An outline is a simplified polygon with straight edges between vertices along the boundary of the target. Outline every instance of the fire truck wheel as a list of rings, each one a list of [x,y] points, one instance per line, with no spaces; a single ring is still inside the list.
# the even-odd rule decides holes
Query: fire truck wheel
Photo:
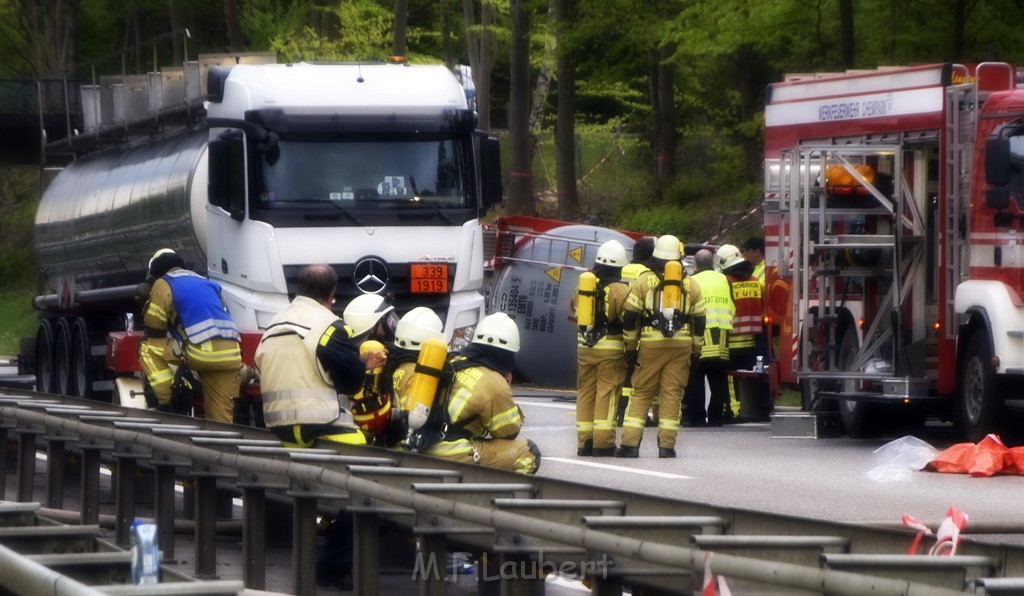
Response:
[[[46,393],[53,393],[55,388],[53,355],[54,349],[54,337],[53,326],[49,320],[41,320],[38,328],[35,346],[35,362],[36,390]]]
[[[969,340],[963,360],[963,367],[957,399],[956,422],[957,429],[969,442],[977,442],[983,439],[987,433],[992,431],[997,406],[994,391],[995,375],[991,365],[991,350],[987,333],[980,331],[974,333]]]
[[[840,400],[837,404],[843,426],[848,436],[852,438],[864,438],[872,436],[877,430],[876,415],[872,410],[872,405],[864,401]],[[846,371],[850,369],[859,349],[859,342],[856,331],[851,328],[843,333],[838,356],[837,367],[839,371]],[[844,393],[852,393],[858,390],[855,381],[845,381],[839,389]]]

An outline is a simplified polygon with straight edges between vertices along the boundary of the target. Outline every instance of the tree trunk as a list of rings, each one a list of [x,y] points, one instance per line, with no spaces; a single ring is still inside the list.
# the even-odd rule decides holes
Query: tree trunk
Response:
[[[474,75],[477,97],[480,129],[489,132],[491,128],[490,120],[491,110],[491,91],[490,80],[494,62],[492,44],[493,36],[492,27],[494,19],[494,6],[490,3],[485,1],[481,11],[481,29],[479,41],[479,61],[478,65],[479,71],[474,70]]]
[[[736,67],[736,86],[739,93],[740,122],[750,122],[763,108],[763,101],[761,91],[765,75],[764,58],[752,43],[739,45],[733,56]],[[762,168],[763,160],[763,147],[759,136],[737,135],[737,141],[742,146],[744,174],[749,179],[756,179]]]
[[[238,0],[224,0],[226,24],[229,47],[229,51],[233,53],[244,52],[245,46],[241,22],[241,15],[238,4]]]
[[[480,35],[474,12],[473,0],[462,0],[462,6],[467,48],[467,58],[475,80],[480,66]]]
[[[854,17],[853,0],[839,0],[840,36],[841,57],[840,55],[841,66],[844,70],[854,68],[855,62],[855,36]]]
[[[440,6],[441,32],[443,43],[444,61],[446,66],[449,70],[453,70],[455,65],[454,53],[452,44],[451,31],[451,26],[448,12],[446,4],[446,0],[440,0]]]
[[[393,40],[391,54],[393,56],[406,56],[407,34],[408,0],[394,0]]]
[[[556,0],[556,17],[558,37],[557,80],[557,121],[555,134],[556,160],[556,177],[559,219],[572,222],[579,209],[576,165],[575,118],[576,100],[575,77],[575,56],[574,49],[565,39],[565,33],[571,30],[573,20],[574,0]]]
[[[953,16],[952,37],[951,43],[952,49],[949,60],[955,62],[959,62],[963,54],[965,35],[965,25],[968,15],[967,0],[955,0],[952,12]]]
[[[184,52],[184,46],[182,34],[174,33],[171,38],[172,44],[172,54],[171,63],[175,65],[180,65],[185,61]],[[180,7],[179,0],[168,0],[168,9],[171,31],[177,31],[183,28],[180,12]]]
[[[511,41],[510,48],[510,95],[508,109],[510,155],[509,166],[509,194],[508,213],[532,215],[536,212],[533,194],[532,171],[529,124],[530,100],[529,75],[529,43],[530,23],[525,4],[528,0],[510,0]]]
[[[667,60],[674,52],[674,44],[666,44],[657,51],[658,61],[656,67],[657,74],[654,89],[655,99],[654,103],[655,125],[654,129],[655,173],[660,193],[675,176],[676,170],[677,126],[677,110],[675,104],[675,66]]]
[[[536,146],[536,139],[540,137],[541,122],[547,103],[547,99],[550,88],[553,66],[548,60],[539,69],[531,103],[530,124],[530,131],[532,142],[532,146]],[[548,18],[553,30],[557,30],[556,15],[556,0],[549,0],[548,9]],[[548,36],[545,48],[549,56],[557,51],[555,37]]]

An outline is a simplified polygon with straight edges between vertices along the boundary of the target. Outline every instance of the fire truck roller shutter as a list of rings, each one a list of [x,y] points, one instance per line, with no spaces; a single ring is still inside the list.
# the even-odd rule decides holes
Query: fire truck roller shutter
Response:
[[[617,240],[630,252],[635,241],[622,233],[606,228],[582,225],[567,225],[544,232],[544,238],[532,238],[522,243],[512,254],[513,258],[536,262],[510,261],[498,276],[488,306],[488,312],[506,312],[516,323],[520,332],[521,350],[516,354],[515,371],[519,377],[529,382],[553,388],[573,388],[576,382],[577,337],[578,329],[570,318],[569,303],[583,270],[564,267],[592,268],[599,246],[609,240]]]

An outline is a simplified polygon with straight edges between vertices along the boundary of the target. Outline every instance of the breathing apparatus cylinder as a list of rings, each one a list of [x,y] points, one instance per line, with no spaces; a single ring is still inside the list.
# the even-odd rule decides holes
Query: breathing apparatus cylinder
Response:
[[[363,388],[352,398],[357,401],[363,398],[366,393],[379,394],[380,388],[380,376],[384,367],[377,367],[367,372]],[[387,349],[381,342],[374,340],[367,340],[360,345],[359,350],[360,357],[377,352],[383,352]]]
[[[581,329],[585,331],[592,327],[596,322],[597,285],[598,281],[597,276],[588,271],[581,274],[578,281],[576,309],[577,323]]]
[[[664,270],[664,280],[662,295],[662,306],[663,312],[674,311],[678,310],[681,305],[681,296],[682,264],[678,261],[672,261],[666,262]]]
[[[383,367],[377,367],[367,372],[363,386],[353,397],[354,402],[351,412],[355,424],[361,429],[373,435],[381,434],[388,425],[391,415],[391,403],[388,396],[381,395],[380,382]],[[360,356],[376,352],[385,352],[385,346],[380,342],[373,340],[369,340],[360,345]]]
[[[422,344],[415,371],[411,378],[404,409],[408,412],[408,427],[411,432],[419,429],[426,423],[433,405],[447,355],[447,347],[444,342],[435,338],[427,338]]]

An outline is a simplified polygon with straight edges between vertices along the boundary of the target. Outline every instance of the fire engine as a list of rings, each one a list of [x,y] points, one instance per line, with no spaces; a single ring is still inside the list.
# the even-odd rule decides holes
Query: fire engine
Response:
[[[1006,419],[1003,410],[1024,396],[1024,256],[1019,238],[1024,220],[1024,94],[1012,65],[991,62],[974,65],[937,64],[832,75],[792,76],[769,87],[766,105],[765,151],[766,319],[773,336],[773,382],[800,388],[805,411],[837,412],[848,435],[855,437],[870,435],[895,422],[919,424],[934,413],[952,420],[962,436],[976,442]]]

